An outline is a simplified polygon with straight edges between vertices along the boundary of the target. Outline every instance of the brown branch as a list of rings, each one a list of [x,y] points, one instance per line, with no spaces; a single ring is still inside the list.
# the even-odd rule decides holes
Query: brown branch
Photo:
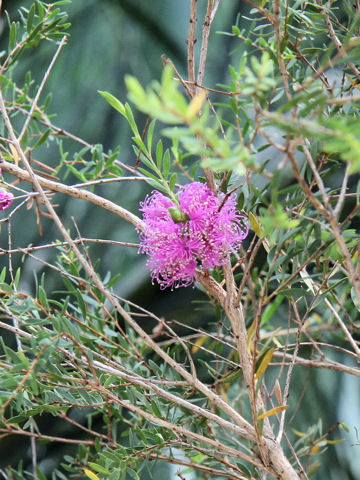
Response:
[[[197,77],[197,84],[201,86],[203,82],[205,72],[205,68],[207,56],[209,36],[210,34],[211,25],[214,19],[221,0],[208,0],[206,13],[202,31],[202,42],[201,46],[200,55],[199,65]]]
[[[323,9],[322,12],[325,16],[325,21],[330,37],[332,40],[341,58],[346,58],[346,53],[342,44],[336,34],[330,18],[328,12],[331,7],[332,2],[330,0],[329,4],[326,9]],[[348,65],[359,81],[360,79],[360,72],[356,66],[352,63],[349,63]]]
[[[56,192],[63,193],[70,196],[88,201],[105,209],[119,216],[133,225],[138,228],[143,228],[143,223],[141,219],[127,210],[111,201],[93,193],[76,187],[66,185],[62,183],[47,179],[41,176],[33,174],[32,175],[27,171],[11,163],[4,160],[0,162],[1,169],[5,172],[15,175],[19,179],[32,183],[35,187],[36,182],[43,188]]]
[[[187,43],[188,51],[187,55],[188,69],[188,79],[192,84],[190,84],[190,89],[191,99],[195,94],[195,87],[192,85],[195,81],[195,57],[194,46],[196,42],[196,33],[197,11],[197,0],[191,0],[190,14],[188,36]]]
[[[95,441],[93,440],[80,439],[80,440],[54,436],[51,436],[40,433],[31,432],[21,429],[12,429],[0,428],[0,432],[3,432],[3,435],[0,435],[0,439],[6,437],[10,435],[20,435],[32,437],[44,440],[80,445],[88,445],[92,446],[95,445]],[[107,441],[106,443],[100,440],[100,445],[107,445]]]
[[[5,250],[0,247],[0,256],[7,255],[11,255],[15,253],[27,254],[27,253],[44,249],[60,247],[61,246],[67,246],[70,244],[67,242],[57,242],[44,245],[33,246],[25,247],[20,247],[12,249]],[[83,243],[89,243],[104,244],[135,248],[139,248],[140,244],[131,243],[112,240],[102,239],[96,239],[82,238],[73,240],[75,244]]]

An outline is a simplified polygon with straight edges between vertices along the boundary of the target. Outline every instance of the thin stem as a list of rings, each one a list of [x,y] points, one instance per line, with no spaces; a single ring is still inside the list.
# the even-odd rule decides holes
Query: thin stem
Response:
[[[189,23],[188,37],[187,42],[188,52],[187,56],[188,66],[188,79],[190,83],[190,88],[189,86],[191,98],[195,95],[195,88],[193,84],[195,81],[195,53],[194,48],[196,41],[196,33],[197,11],[197,0],[191,0],[190,14]]]
[[[47,69],[40,85],[37,91],[35,98],[33,99],[31,107],[27,115],[27,117],[18,138],[19,143],[20,143],[27,129],[42,92],[58,57],[61,51],[67,40],[67,36],[64,36],[61,40],[59,45]]]
[[[18,178],[25,181],[31,182],[34,186],[39,185],[42,192],[44,188],[55,192],[59,192],[80,199],[86,200],[107,210],[118,215],[139,229],[143,228],[143,223],[140,218],[111,201],[104,198],[89,191],[80,189],[76,186],[68,186],[59,182],[47,179],[31,172],[27,169],[22,169],[14,164],[3,160],[0,164],[2,170],[14,175]],[[2,101],[3,109],[5,107]]]
[[[208,49],[208,45],[211,26],[216,14],[218,8],[220,4],[220,0],[208,0],[206,13],[202,31],[202,40],[200,54],[199,65],[197,77],[197,86],[201,86],[203,82]],[[196,92],[198,89],[196,87]]]

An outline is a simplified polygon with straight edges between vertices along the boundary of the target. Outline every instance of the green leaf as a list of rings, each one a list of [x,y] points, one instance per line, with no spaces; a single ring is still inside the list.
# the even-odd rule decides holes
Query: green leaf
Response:
[[[290,288],[292,289],[287,289],[281,290],[281,294],[287,297],[296,299],[301,298],[306,296],[307,294],[306,290],[301,288]]]
[[[163,168],[162,173],[165,180],[168,178],[170,167],[170,151],[167,149],[165,152],[163,159]]]
[[[360,302],[356,295],[354,287],[352,287],[351,290],[351,298],[354,304],[354,305],[359,312],[360,312]]]
[[[34,150],[44,143],[47,139],[50,133],[50,129],[48,129],[43,133],[40,138],[35,144],[32,148]]]
[[[126,472],[129,476],[135,480],[140,480],[140,478],[136,471],[129,467],[126,470]]]
[[[148,150],[150,153],[152,149],[152,145],[154,130],[156,122],[156,119],[155,119],[150,122],[150,123],[147,134],[147,142]]]
[[[127,102],[125,105],[125,115],[131,128],[134,133],[136,137],[141,138],[137,127],[133,113],[129,104]],[[144,150],[146,150],[145,146],[144,145]]]
[[[10,27],[9,42],[9,51],[12,51],[16,44],[17,30],[17,24],[14,22],[12,22]]]
[[[261,320],[261,325],[263,326],[267,324],[270,319],[276,311],[282,302],[283,300],[283,296],[281,295],[277,295],[274,301],[272,302],[264,309]]]
[[[28,15],[26,28],[28,33],[31,31],[33,24],[34,17],[35,11],[35,4],[32,4],[29,11]]]
[[[38,480],[47,480],[47,478],[41,470],[36,466],[35,469],[37,476]]]
[[[127,88],[129,92],[131,101],[133,101],[137,103],[146,102],[146,93],[144,89],[138,80],[134,77],[130,75],[126,75],[124,80]]]
[[[160,139],[157,144],[156,151],[156,159],[157,167],[161,170],[162,161],[163,157],[163,145],[161,139]]]
[[[154,179],[150,178],[148,178],[147,177],[146,182],[154,188],[163,192],[168,193],[167,189],[158,181]]]
[[[177,174],[175,173],[173,173],[170,178],[169,185],[171,191],[173,191],[174,190],[177,178]]]
[[[49,307],[47,298],[45,290],[40,284],[38,292],[39,300],[41,304],[42,305],[47,308]]]
[[[124,116],[126,117],[126,110],[124,104],[119,101],[118,99],[108,92],[98,90],[98,93],[104,97],[111,106]]]
[[[110,473],[109,471],[100,465],[97,464],[92,462],[88,462],[88,465],[94,470],[99,473],[103,473],[109,475]]]
[[[151,178],[156,181],[159,181],[158,177],[150,172],[148,172],[148,171],[141,167],[139,167],[139,171],[148,177]]]

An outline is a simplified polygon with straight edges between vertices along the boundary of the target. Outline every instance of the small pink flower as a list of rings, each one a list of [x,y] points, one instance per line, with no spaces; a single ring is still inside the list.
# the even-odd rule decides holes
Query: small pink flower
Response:
[[[11,192],[9,192],[0,189],[0,211],[6,209],[12,204],[14,196]]]
[[[214,268],[225,263],[229,252],[236,250],[247,235],[249,228],[245,218],[236,210],[236,194],[231,195],[227,199],[223,193],[218,197],[205,185],[198,182],[193,182],[181,188],[178,195],[180,210],[178,217],[173,211],[178,210],[176,205],[168,198],[156,190],[141,203],[145,228],[140,234],[141,245],[140,252],[148,254],[150,258],[147,263],[153,280],[156,279],[162,289],[169,287],[174,288],[191,285],[195,279],[196,267],[200,266],[204,269]]]

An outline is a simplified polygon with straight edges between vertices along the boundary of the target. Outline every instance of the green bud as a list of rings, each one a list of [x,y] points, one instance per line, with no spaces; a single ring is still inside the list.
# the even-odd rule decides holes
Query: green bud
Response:
[[[168,210],[171,216],[175,223],[183,223],[189,220],[189,216],[186,214],[182,212],[176,207],[169,207]]]

